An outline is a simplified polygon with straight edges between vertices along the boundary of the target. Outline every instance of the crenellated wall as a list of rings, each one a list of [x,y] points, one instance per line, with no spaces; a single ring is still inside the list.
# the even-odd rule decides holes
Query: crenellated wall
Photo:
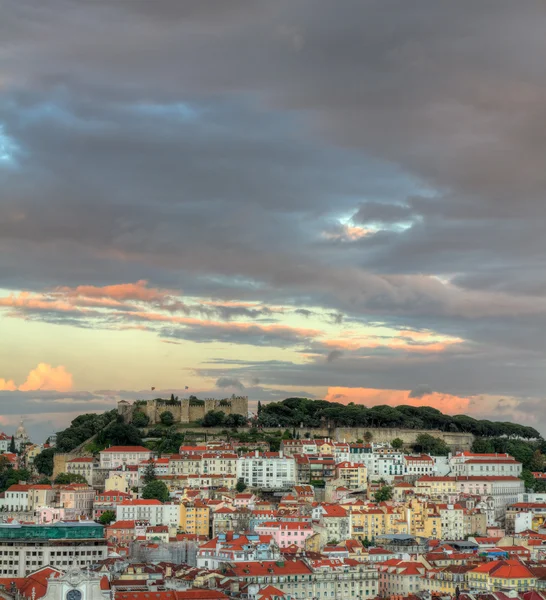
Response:
[[[219,399],[208,398],[204,400],[183,399],[174,403],[170,401],[154,399],[146,401],[146,403],[139,406],[137,410],[142,410],[149,418],[150,426],[160,422],[160,417],[163,412],[168,411],[172,413],[175,422],[188,423],[203,419],[207,412],[213,411],[221,411],[227,415],[232,414],[248,415],[248,397],[244,396],[233,397],[219,400]],[[118,413],[123,416],[126,422],[130,421],[135,409],[135,404],[130,404],[125,401],[118,402]]]

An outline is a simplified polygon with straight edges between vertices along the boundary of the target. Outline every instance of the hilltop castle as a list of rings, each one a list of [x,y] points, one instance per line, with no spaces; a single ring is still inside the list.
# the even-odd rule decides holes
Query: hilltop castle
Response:
[[[175,422],[188,423],[203,419],[206,413],[210,411],[220,411],[227,415],[237,414],[248,417],[248,396],[233,396],[221,400],[210,398],[201,400],[194,397],[172,400],[157,399],[144,401],[138,401],[132,404],[124,400],[118,401],[118,413],[123,416],[125,421],[129,422],[137,409],[148,415],[150,426],[160,422],[160,415],[166,411],[172,412]]]

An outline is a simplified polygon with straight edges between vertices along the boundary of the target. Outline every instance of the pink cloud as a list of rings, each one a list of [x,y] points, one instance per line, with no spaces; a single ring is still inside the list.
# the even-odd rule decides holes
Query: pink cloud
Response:
[[[386,405],[395,406],[401,405],[422,406],[429,406],[448,414],[468,414],[472,406],[470,397],[463,397],[435,392],[427,394],[420,398],[409,398],[410,390],[391,390],[368,388],[329,387],[325,400],[347,404],[351,402],[368,406]]]
[[[134,283],[124,283],[104,286],[81,285],[74,288],[66,287],[57,288],[58,291],[69,296],[77,296],[91,298],[112,298],[118,300],[135,300],[145,302],[163,301],[171,292],[154,288],[149,288],[147,280],[140,280]]]
[[[45,363],[39,363],[36,368],[32,369],[27,376],[25,382],[18,386],[11,380],[0,379],[0,391],[35,391],[39,390],[58,391],[70,391],[73,387],[73,378],[63,365],[55,367]]]

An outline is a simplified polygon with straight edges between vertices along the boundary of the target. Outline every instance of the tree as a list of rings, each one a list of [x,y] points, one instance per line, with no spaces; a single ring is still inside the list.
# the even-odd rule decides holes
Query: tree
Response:
[[[40,485],[51,485],[51,480],[47,477],[43,477],[39,479],[37,483]]]
[[[107,510],[103,512],[99,518],[99,522],[104,525],[108,525],[112,522],[116,520],[116,512],[112,510]]]
[[[243,479],[241,478],[239,478],[236,485],[236,491],[239,493],[241,493],[245,491],[247,487]]]
[[[166,426],[169,426],[173,425],[174,421],[174,417],[171,411],[165,411],[161,413],[160,418],[161,423]]]
[[[142,480],[145,485],[149,484],[157,479],[155,469],[155,464],[153,459],[150,459],[146,467]]]
[[[169,491],[165,483],[159,480],[156,480],[149,483],[143,488],[142,497],[144,499],[156,499],[162,502],[166,502],[169,498]]]
[[[223,424],[227,427],[233,428],[245,426],[248,420],[242,415],[238,414],[231,414],[226,417]]]
[[[375,501],[378,502],[382,502],[387,501],[392,499],[393,492],[392,487],[385,485],[375,492]]]
[[[9,447],[9,452],[11,453],[15,453],[16,451],[16,449],[14,437],[12,434]]]
[[[220,411],[208,411],[205,415],[201,424],[205,427],[219,427],[223,425],[226,417],[224,413]]]
[[[364,435],[364,440],[368,443],[370,443],[371,442],[373,438],[373,434],[369,431],[366,431]]]
[[[54,464],[54,459],[55,449],[49,448],[45,449],[36,456],[34,462],[34,466],[38,473],[52,477]]]
[[[544,469],[545,461],[543,455],[538,448],[533,454],[530,463],[529,467],[531,471],[542,472]]]
[[[260,401],[258,401],[257,409],[257,413],[259,416],[262,411],[262,405]]]
[[[82,475],[73,473],[61,473],[55,478],[54,483],[60,485],[67,485],[75,483],[87,484],[87,480]]]
[[[399,438],[396,438],[392,440],[391,445],[394,449],[399,449],[403,448],[404,442],[403,444],[403,440]]]
[[[532,472],[527,469],[523,469],[521,475],[518,477],[524,481],[526,490],[527,489],[533,489],[535,485],[535,480],[533,474],[532,476]]]
[[[132,420],[132,424],[136,427],[146,427],[149,423],[149,418],[144,412],[139,410],[134,412]]]
[[[132,445],[142,445],[142,437],[138,429],[134,425],[116,422],[115,421],[99,432],[96,438],[96,443],[100,445],[107,446],[108,444],[115,445],[131,446]]]
[[[429,434],[419,434],[416,439],[413,449],[416,452],[423,452],[435,455],[449,455],[449,447],[442,438],[435,437]]]

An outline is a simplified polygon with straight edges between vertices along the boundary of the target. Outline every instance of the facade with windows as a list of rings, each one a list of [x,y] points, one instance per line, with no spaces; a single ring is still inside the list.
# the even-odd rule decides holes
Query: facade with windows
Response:
[[[106,557],[107,553],[107,545],[103,526],[92,522],[62,523],[43,525],[0,524],[0,577],[25,577],[30,573],[46,565],[62,570],[66,570],[72,565],[83,567],[89,566]]]

